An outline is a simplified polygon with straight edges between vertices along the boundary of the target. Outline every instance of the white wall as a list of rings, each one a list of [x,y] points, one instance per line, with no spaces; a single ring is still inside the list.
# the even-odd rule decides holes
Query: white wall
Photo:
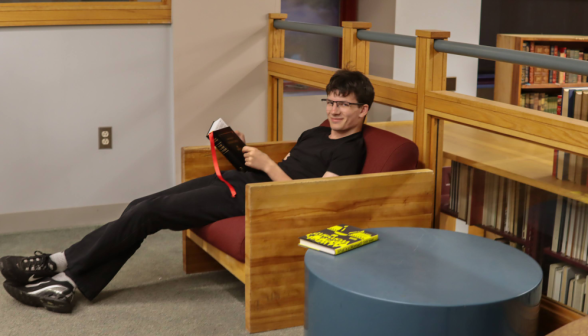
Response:
[[[117,26],[85,26],[0,28],[0,143],[0,214],[126,203],[138,197],[173,186],[172,85],[172,54],[171,27],[167,25],[123,25]],[[98,150],[98,130],[100,126],[113,126],[113,150]],[[8,223],[0,218],[0,231],[8,231],[18,223]],[[61,223],[56,226],[71,226],[75,223]]]
[[[364,21],[372,23],[371,31],[387,33],[394,33],[395,27],[395,22],[396,0],[363,0],[358,2],[358,21]],[[376,76],[393,79],[394,51],[395,46],[380,43],[370,43],[370,65],[369,74]],[[374,103],[370,109],[367,120],[368,122],[391,121],[391,107],[382,104]]]
[[[221,117],[232,127],[245,133],[248,142],[266,141],[267,137],[267,57],[268,13],[280,13],[280,0],[259,0],[253,1],[231,0],[205,1],[183,0],[174,0],[172,10],[174,55],[175,143],[176,181],[180,183],[180,151],[183,146],[207,145],[206,133],[213,121]]]
[[[446,30],[451,32],[450,41],[462,42],[474,44],[479,44],[481,8],[481,0],[396,0],[396,7],[395,34],[415,36],[416,29],[429,29]],[[476,96],[478,59],[455,55],[448,55],[447,62],[447,77],[457,77],[457,82],[456,92]],[[415,77],[415,49],[395,46],[393,79],[414,83]],[[406,114],[397,119],[396,115],[397,109],[393,111],[393,120],[405,119]]]

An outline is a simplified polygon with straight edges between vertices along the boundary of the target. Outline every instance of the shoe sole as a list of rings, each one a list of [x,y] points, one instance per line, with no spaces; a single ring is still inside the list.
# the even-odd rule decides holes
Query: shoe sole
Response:
[[[35,307],[43,307],[48,310],[52,312],[63,313],[71,313],[73,309],[72,303],[68,301],[61,301],[50,298],[43,298],[35,296],[29,295],[20,291],[16,288],[7,284],[8,283],[4,282],[4,287],[7,292],[15,299],[23,304]]]

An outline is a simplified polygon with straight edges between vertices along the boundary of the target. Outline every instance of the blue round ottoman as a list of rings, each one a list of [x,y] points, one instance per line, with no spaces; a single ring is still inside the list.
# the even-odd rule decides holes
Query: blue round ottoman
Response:
[[[369,230],[379,234],[379,241],[336,256],[312,250],[307,251],[305,257],[306,284],[305,307],[305,332],[306,336],[347,335],[427,335],[467,336],[536,335],[541,293],[542,270],[535,260],[515,248],[485,238],[443,230],[416,228],[380,228]]]

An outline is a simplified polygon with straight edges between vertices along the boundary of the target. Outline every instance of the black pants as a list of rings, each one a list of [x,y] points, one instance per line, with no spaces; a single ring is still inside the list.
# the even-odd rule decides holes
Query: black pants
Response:
[[[146,237],[162,229],[181,230],[197,227],[201,227],[222,219],[244,215],[245,187],[246,183],[270,181],[266,174],[260,175],[256,180],[251,178],[254,174],[246,174],[235,171],[223,172],[223,177],[232,184],[237,192],[237,196],[232,198],[228,187],[214,175],[204,177],[188,181],[163,191],[132,201],[118,219],[99,228],[85,236],[82,240],[65,250],[68,267],[65,272],[76,284],[84,296],[90,300],[94,299],[105,287],[140,246]]]

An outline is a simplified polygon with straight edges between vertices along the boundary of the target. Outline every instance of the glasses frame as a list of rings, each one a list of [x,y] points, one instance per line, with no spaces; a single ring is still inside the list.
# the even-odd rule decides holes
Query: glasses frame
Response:
[[[345,101],[333,101],[329,99],[325,98],[324,98],[320,100],[323,102],[329,102],[327,101],[336,102],[343,102],[347,103],[351,105],[357,105],[358,107],[362,107],[364,105],[368,105],[364,103],[353,103]],[[342,107],[338,104],[336,105],[340,108]]]

